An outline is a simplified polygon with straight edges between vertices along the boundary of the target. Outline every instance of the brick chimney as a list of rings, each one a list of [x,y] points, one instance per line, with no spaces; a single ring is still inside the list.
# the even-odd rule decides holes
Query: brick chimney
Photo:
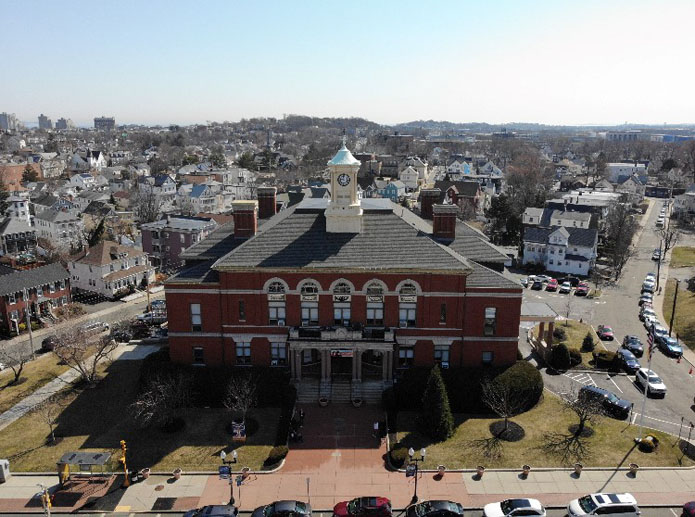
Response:
[[[438,202],[441,194],[441,189],[423,189],[420,194],[421,200],[421,208],[420,206],[421,217],[424,219],[431,220],[433,217],[433,213],[432,208],[434,204]]]
[[[276,214],[276,197],[277,191],[276,187],[258,187],[257,192],[259,211],[259,219],[266,219],[271,217]]]
[[[234,234],[235,238],[247,239],[253,237],[256,233],[257,229],[258,211],[258,202],[254,200],[239,200],[232,203],[234,223]]]
[[[454,205],[435,204],[432,208],[433,218],[433,235],[435,239],[450,240],[454,240],[456,235],[456,224],[458,211],[458,207]]]

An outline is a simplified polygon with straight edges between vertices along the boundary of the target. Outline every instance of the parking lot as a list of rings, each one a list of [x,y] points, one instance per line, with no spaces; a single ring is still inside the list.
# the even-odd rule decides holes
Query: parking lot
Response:
[[[638,301],[643,280],[648,272],[657,272],[657,263],[651,259],[654,249],[659,247],[659,236],[654,227],[661,203],[658,199],[648,215],[644,230],[639,238],[635,256],[628,262],[618,283],[604,288],[601,298],[593,299],[556,292],[525,290],[524,301],[545,301],[563,318],[569,312],[570,318],[584,321],[596,328],[602,324],[613,327],[615,335],[615,341],[605,341],[598,345],[615,352],[620,346],[625,335],[636,335],[647,348],[647,331],[638,317],[639,311]],[[652,358],[652,368],[665,382],[668,392],[665,398],[648,398],[645,412],[645,425],[678,435],[682,422],[686,437],[691,420],[695,424],[695,374],[690,363],[667,356],[655,348]],[[634,375],[579,371],[570,371],[563,375],[549,375],[543,370],[547,387],[557,393],[567,393],[575,386],[587,384],[594,385],[611,391],[620,397],[634,403],[633,420],[638,421],[642,405],[642,391],[634,382]],[[638,359],[644,368],[648,360],[646,350],[644,356]],[[661,286],[665,285],[666,277],[662,269],[660,281]],[[520,343],[530,352],[523,338]],[[668,322],[660,322],[668,328]]]

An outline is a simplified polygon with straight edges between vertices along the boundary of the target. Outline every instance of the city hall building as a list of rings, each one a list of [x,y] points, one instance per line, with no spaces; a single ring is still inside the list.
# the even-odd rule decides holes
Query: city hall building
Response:
[[[439,363],[442,368],[497,366],[512,364],[516,360],[522,297],[522,286],[502,274],[507,257],[487,241],[483,234],[457,220],[457,206],[435,204],[436,194],[423,196],[422,218],[387,199],[359,199],[357,191],[357,174],[360,164],[344,145],[328,164],[331,178],[331,199],[307,199],[276,214],[275,188],[258,188],[258,201],[235,201],[234,220],[184,252],[187,268],[166,282],[171,360],[178,362],[213,366],[228,365],[258,365],[288,368],[295,383],[316,387],[314,394],[339,399],[338,385],[346,390],[345,398],[365,395],[360,391],[370,383],[381,388],[392,381],[402,369]]]

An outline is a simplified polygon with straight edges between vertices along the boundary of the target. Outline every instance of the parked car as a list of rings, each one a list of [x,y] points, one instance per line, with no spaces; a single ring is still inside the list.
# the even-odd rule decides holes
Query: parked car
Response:
[[[650,272],[645,276],[645,280],[649,280],[656,281],[656,273],[652,272]]]
[[[658,344],[659,340],[668,337],[668,330],[663,326],[657,322],[652,324],[651,331],[657,344]]]
[[[101,332],[108,331],[110,328],[109,324],[104,322],[98,321],[94,321],[84,324],[79,327],[81,331],[92,334],[100,333]]]
[[[695,501],[691,501],[684,504],[682,510],[682,517],[695,517]]]
[[[238,509],[231,505],[210,505],[185,512],[183,517],[234,517],[238,514]]]
[[[624,348],[620,348],[616,353],[616,359],[621,368],[628,373],[634,373],[642,367],[632,352]]]
[[[579,401],[593,401],[600,404],[605,413],[620,419],[627,419],[632,409],[632,403],[626,400],[621,399],[613,393],[607,390],[594,386],[586,385],[581,388],[578,395]]]
[[[683,354],[683,350],[676,337],[671,337],[667,336],[665,337],[661,337],[656,340],[658,346],[662,351],[666,355],[673,357],[681,357]]]
[[[665,397],[667,392],[667,388],[660,377],[652,370],[648,370],[647,368],[640,368],[635,373],[636,382],[640,385],[642,389],[646,390],[647,396],[658,395]]]
[[[57,337],[54,335],[52,335],[47,337],[42,340],[41,350],[44,351],[51,351],[54,349],[57,342]]]
[[[532,285],[531,288],[533,290],[542,290],[543,288],[543,282],[539,280],[535,280]]]
[[[567,294],[571,292],[572,287],[571,283],[566,281],[561,284],[559,288],[559,292],[563,294]]]
[[[653,294],[648,292],[643,292],[645,293],[642,293],[639,299],[638,304],[640,306],[646,305],[650,305],[651,307],[653,300]]]
[[[650,317],[656,318],[656,314],[651,305],[644,304],[641,308],[639,314],[639,320],[644,321],[647,316],[652,316]]]
[[[605,493],[599,493],[587,495],[571,501],[567,508],[568,517],[574,517],[592,515],[604,515],[620,517],[638,517],[641,513],[634,496],[628,493],[619,494]]]
[[[300,501],[290,500],[282,500],[280,501],[276,501],[267,505],[256,508],[253,512],[251,517],[271,517],[275,516],[286,517],[310,517],[312,512],[311,507],[309,504]]]
[[[608,326],[604,325],[599,325],[597,329],[597,334],[600,339],[606,341],[610,341],[614,340],[614,334],[612,328]]]
[[[546,516],[546,511],[542,504],[536,499],[531,499],[520,498],[516,499],[508,499],[498,502],[486,504],[483,509],[483,517],[525,516]]]
[[[111,338],[115,341],[119,343],[128,343],[132,338],[132,333],[128,330],[124,328],[121,328],[112,330],[111,334]]]
[[[623,340],[622,347],[628,350],[638,357],[642,357],[643,353],[643,345],[641,341],[637,336],[631,335],[626,335]]]
[[[0,362],[0,371],[1,371],[7,368],[7,365],[3,364],[5,363]]]
[[[526,288],[529,284],[529,279],[525,277],[524,277],[520,279],[520,281],[521,285]]]
[[[656,283],[653,281],[648,280],[643,282],[641,290],[642,293],[646,292],[649,293],[654,293],[654,292],[656,288]]]
[[[644,317],[643,322],[646,329],[649,330],[654,323],[658,323],[658,321],[655,315],[649,313],[644,315]]]
[[[561,284],[567,282],[569,282],[572,287],[576,287],[581,283],[582,283],[580,279],[576,277],[571,276],[567,276],[569,277],[558,278],[558,282]]]
[[[584,283],[580,283],[577,287],[575,291],[575,296],[587,296],[590,290],[588,284]]]
[[[166,300],[152,300],[150,304],[151,310],[166,310]]]
[[[351,500],[341,502],[335,505],[333,509],[333,517],[391,517],[392,513],[392,509],[390,499],[383,497],[360,497]]]
[[[464,509],[462,505],[455,502],[444,500],[430,500],[409,506],[406,510],[406,517],[455,517],[464,515]]]
[[[558,283],[556,279],[550,279],[547,284],[546,286],[546,290],[549,291],[556,291],[558,287]]]
[[[553,278],[547,275],[537,275],[536,274],[535,279],[545,283],[550,281]]]
[[[659,261],[661,257],[661,250],[659,249],[655,249],[652,254],[652,255],[651,259],[655,261]]]

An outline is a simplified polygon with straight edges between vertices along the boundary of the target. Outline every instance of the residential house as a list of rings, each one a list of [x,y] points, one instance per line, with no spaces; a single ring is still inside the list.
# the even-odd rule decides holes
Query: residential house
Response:
[[[647,177],[647,166],[645,163],[635,162],[617,162],[615,163],[607,163],[606,166],[607,179],[613,183],[617,183],[626,178],[635,175],[645,178]]]
[[[405,163],[404,163],[406,167],[411,167],[418,172],[418,178],[421,182],[425,182],[429,180],[428,169],[428,163],[420,157],[416,156],[411,156],[406,158]]]
[[[418,188],[419,180],[419,173],[413,166],[408,166],[399,173],[399,179],[405,186],[407,191],[413,191]]]
[[[177,193],[177,205],[184,211],[192,214],[202,212],[219,212],[219,202],[218,195],[210,184],[184,184],[179,189]]]
[[[446,166],[446,172],[450,174],[461,175],[469,175],[472,173],[471,164],[468,160],[467,162],[464,157],[460,155],[453,155],[448,162]]]
[[[646,185],[638,176],[632,175],[619,184],[615,191],[618,192],[627,194],[629,202],[630,202],[634,205],[638,205],[643,201],[646,190]]]
[[[554,227],[526,227],[524,230],[522,252],[524,265],[537,264],[542,265],[546,271],[583,276],[588,276],[594,265],[597,255],[598,233],[596,229],[552,226]]]
[[[126,294],[143,284],[143,278],[147,282],[154,281],[154,269],[150,267],[147,254],[143,251],[134,247],[122,245],[112,241],[104,241],[99,244],[90,248],[68,263],[68,270],[71,276],[71,281],[74,288],[96,293],[109,298],[114,298],[120,295]]]
[[[18,332],[20,323],[26,324],[26,317],[27,311],[33,319],[52,314],[54,308],[71,303],[70,284],[70,276],[63,266],[58,263],[48,265],[32,269],[16,270],[0,265],[0,326],[7,332]]]
[[[37,234],[36,229],[30,226],[24,219],[5,217],[0,222],[0,236],[1,244],[0,255],[21,255],[25,253],[35,253],[37,245]]]
[[[157,221],[141,225],[143,250],[148,254],[151,265],[165,270],[176,269],[182,265],[179,255],[184,251],[205,238],[219,226],[211,217],[172,216]]]
[[[524,212],[522,216],[522,224],[527,225],[537,226],[540,224],[541,220],[544,210],[543,208],[527,207]]]
[[[454,204],[463,210],[466,203],[477,212],[483,208],[481,202],[484,196],[478,181],[452,181],[443,180],[435,182],[434,188],[441,190],[441,196],[440,203]]]
[[[102,191],[85,190],[81,192],[73,198],[73,203],[77,206],[79,211],[82,212],[92,203],[96,201],[105,202],[109,202],[110,198],[110,193]]]
[[[7,217],[22,221],[28,225],[31,225],[31,217],[29,205],[30,203],[27,198],[15,195],[11,195],[6,200],[8,207],[5,213]]]
[[[401,198],[405,196],[406,192],[406,186],[402,181],[398,180],[392,180],[384,183],[383,187],[378,189],[377,192],[380,197],[389,199],[395,203],[399,203]]]
[[[76,188],[82,190],[88,190],[92,188],[96,185],[95,177],[88,173],[78,173],[71,176],[70,180],[70,184]]]
[[[590,228],[591,217],[590,213],[567,210],[552,210],[550,213],[550,219],[547,223],[543,221],[544,224],[548,224],[550,226],[554,226],[572,228]]]
[[[141,192],[153,192],[156,196],[161,197],[163,201],[172,200],[176,197],[177,190],[176,183],[172,177],[167,174],[161,173],[154,176],[142,176],[138,178],[138,187]]]
[[[46,240],[52,245],[56,247],[68,248],[72,246],[81,245],[84,239],[84,225],[82,219],[78,216],[66,210],[56,210],[52,208],[48,208],[35,215],[34,219],[34,223],[37,230],[37,236]]]
[[[675,197],[672,212],[672,216],[685,221],[692,221],[695,217],[695,185],[692,186],[684,193]]]

